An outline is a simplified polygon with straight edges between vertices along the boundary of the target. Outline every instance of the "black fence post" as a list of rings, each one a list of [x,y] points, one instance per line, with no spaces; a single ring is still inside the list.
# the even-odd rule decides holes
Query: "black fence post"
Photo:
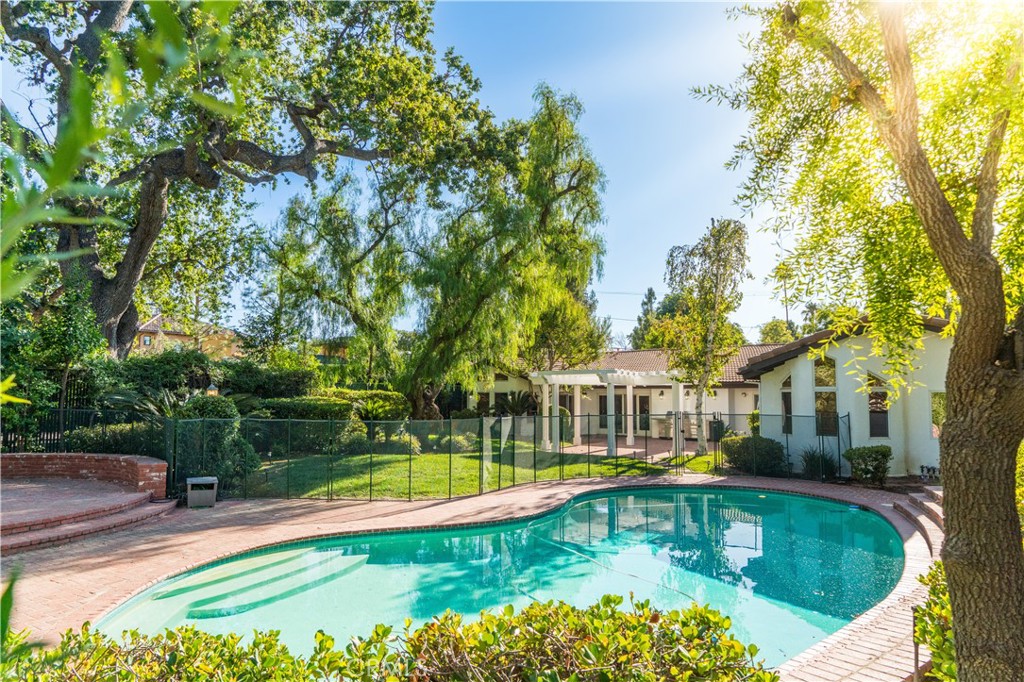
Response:
[[[369,501],[373,502],[373,485],[374,463],[373,455],[374,443],[374,438],[368,438],[369,448]],[[371,419],[368,426],[369,429],[368,434],[375,434],[375,426],[373,420]]]
[[[413,436],[411,432],[408,432],[407,445],[409,451],[408,470],[408,483],[407,492],[408,500],[412,501],[412,492],[411,488],[413,464],[413,455],[412,440]]]
[[[331,422],[329,446],[327,450],[328,464],[328,500],[333,501],[333,461],[337,450],[335,421],[332,417]]]
[[[448,476],[448,499],[452,499],[453,485],[453,420],[450,416],[448,420],[449,467]]]
[[[287,448],[285,461],[286,479],[286,499],[290,499],[290,465],[292,444],[291,439],[292,434],[291,431],[291,418],[288,418],[286,428],[286,446]]]
[[[479,462],[479,494],[483,495],[484,489],[484,453],[485,449],[484,444],[484,418],[481,414],[479,418],[480,453]]]

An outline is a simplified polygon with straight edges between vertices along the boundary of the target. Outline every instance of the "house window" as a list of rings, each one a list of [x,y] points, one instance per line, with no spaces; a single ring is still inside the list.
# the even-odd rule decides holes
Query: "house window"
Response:
[[[889,438],[888,398],[885,382],[874,376],[870,376],[868,382],[869,438]]]
[[[946,417],[946,394],[943,392],[935,392],[931,394],[931,412],[932,434],[932,438],[940,438],[942,427]]]
[[[838,413],[836,390],[836,368],[834,359],[825,357],[815,359],[814,368],[815,398],[816,432],[820,436],[838,436]]]
[[[508,379],[508,375],[503,373],[495,373],[494,377],[495,381],[507,381]]]
[[[502,415],[506,415],[509,413],[508,404],[509,394],[506,392],[496,392],[494,404],[495,410]]]
[[[787,377],[782,383],[781,396],[782,408],[783,416],[782,433],[788,435],[792,435],[792,394],[791,390],[792,384],[791,377]]]
[[[146,346],[150,346],[152,342],[152,337],[149,335],[144,335],[143,338],[143,345]]]

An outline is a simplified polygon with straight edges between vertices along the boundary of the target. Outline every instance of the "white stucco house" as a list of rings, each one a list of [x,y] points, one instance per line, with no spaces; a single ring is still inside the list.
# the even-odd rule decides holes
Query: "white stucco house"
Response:
[[[883,377],[883,359],[873,353],[871,340],[862,334],[843,337],[828,345],[822,358],[813,358],[808,351],[821,348],[831,335],[831,331],[820,332],[751,357],[737,372],[745,381],[758,381],[760,386],[761,435],[783,442],[799,471],[799,454],[803,449],[817,447],[836,454],[854,446],[887,445],[894,451],[890,474],[896,476],[921,474],[921,467],[939,467],[938,439],[945,400],[945,379],[952,339],[941,335],[948,322],[940,318],[924,318],[922,344],[914,371],[906,378],[910,387],[891,401]]]
[[[573,419],[571,443],[578,445],[582,439],[599,435],[607,436],[609,451],[615,451],[617,434],[631,447],[638,436],[676,440],[677,435],[683,440],[695,438],[695,410],[696,396],[693,387],[679,382],[677,372],[669,369],[669,356],[664,350],[621,350],[604,353],[598,360],[583,367],[533,372],[526,376],[510,376],[496,372],[493,382],[478,384],[475,395],[470,398],[470,405],[479,408],[496,406],[512,392],[523,391],[534,395],[541,415],[553,415],[556,404],[566,409]],[[752,358],[773,350],[777,344],[752,344],[741,347],[739,352],[726,366],[716,388],[705,398],[704,413],[707,421],[720,417],[728,427],[738,431],[747,431],[747,416],[758,408],[758,384],[756,380],[746,379],[737,372]],[[542,443],[561,442],[558,420],[544,420]],[[678,421],[680,434],[673,434],[673,426]],[[673,414],[679,414],[683,417],[676,421]],[[614,429],[609,433],[608,424],[614,424]]]

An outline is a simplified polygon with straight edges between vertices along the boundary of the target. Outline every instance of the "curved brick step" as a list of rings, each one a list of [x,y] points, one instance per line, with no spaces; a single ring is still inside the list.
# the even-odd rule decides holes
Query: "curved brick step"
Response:
[[[941,505],[943,502],[943,490],[942,486],[924,486],[926,495],[934,501]]]
[[[944,530],[944,519],[942,506],[926,493],[910,493],[909,498],[910,502],[921,510],[940,528]]]
[[[111,515],[145,505],[151,501],[152,494],[148,492],[126,494],[118,495],[118,499],[106,504],[64,514],[4,523],[0,524],[0,532],[4,537],[88,520]]]
[[[97,517],[56,526],[12,534],[5,533],[0,540],[0,553],[6,556],[17,553],[64,543],[83,537],[144,522],[171,511],[178,503],[174,500],[148,503]]]
[[[894,510],[906,518],[917,527],[924,537],[934,560],[938,558],[938,554],[941,549],[944,533],[942,527],[933,519],[929,513],[908,498],[907,501],[896,501],[893,505]]]

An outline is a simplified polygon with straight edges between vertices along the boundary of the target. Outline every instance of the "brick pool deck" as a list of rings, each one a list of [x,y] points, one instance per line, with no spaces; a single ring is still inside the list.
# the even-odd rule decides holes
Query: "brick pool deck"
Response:
[[[752,478],[724,478],[693,474],[674,477],[599,479],[536,483],[474,497],[440,501],[383,501],[257,500],[221,502],[213,509],[179,509],[141,525],[81,539],[71,544],[32,551],[3,560],[5,575],[15,566],[21,567],[13,619],[15,629],[29,628],[35,638],[55,643],[61,632],[95,620],[135,594],[165,578],[225,556],[289,540],[353,532],[494,522],[546,512],[585,492],[638,486],[700,485],[766,489],[807,494],[858,504],[875,510],[891,522],[904,540],[906,563],[900,580],[889,597],[849,624],[778,668],[784,682],[903,682],[913,673],[911,605],[922,602],[927,591],[915,578],[927,570],[942,543],[938,529],[925,527],[926,535],[895,508],[905,503],[907,496],[884,491],[795,480]]]

